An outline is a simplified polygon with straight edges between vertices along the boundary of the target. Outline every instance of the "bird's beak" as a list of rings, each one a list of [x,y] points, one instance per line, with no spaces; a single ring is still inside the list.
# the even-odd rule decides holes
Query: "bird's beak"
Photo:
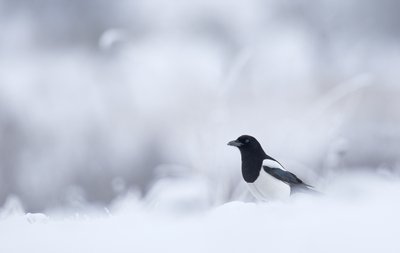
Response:
[[[230,141],[227,145],[238,147],[240,147],[244,144],[236,140],[232,140],[234,141]]]

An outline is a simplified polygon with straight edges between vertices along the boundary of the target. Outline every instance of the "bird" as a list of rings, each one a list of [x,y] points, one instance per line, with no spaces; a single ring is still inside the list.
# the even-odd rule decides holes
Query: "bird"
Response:
[[[262,201],[281,200],[289,198],[292,194],[300,192],[316,192],[311,185],[305,183],[294,174],[286,170],[277,160],[266,154],[258,140],[250,135],[243,135],[234,140],[229,142],[227,145],[236,147],[240,150],[242,163],[241,167],[242,171],[242,175],[249,188],[249,190],[256,199]]]

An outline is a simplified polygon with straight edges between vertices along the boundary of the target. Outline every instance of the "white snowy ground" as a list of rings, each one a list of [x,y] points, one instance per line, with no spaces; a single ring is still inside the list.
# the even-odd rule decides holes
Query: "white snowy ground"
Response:
[[[324,195],[319,197],[299,195],[288,202],[278,202],[257,204],[253,203],[233,202],[211,208],[205,211],[185,214],[167,212],[161,208],[151,208],[134,199],[122,200],[110,207],[110,214],[92,213],[73,215],[57,215],[46,217],[40,214],[6,214],[7,210],[3,208],[0,220],[0,253],[26,252],[55,253],[71,252],[75,253],[86,252],[175,252],[315,252],[400,252],[400,241],[399,237],[400,225],[400,180],[389,174],[369,175],[348,174],[324,183]]]

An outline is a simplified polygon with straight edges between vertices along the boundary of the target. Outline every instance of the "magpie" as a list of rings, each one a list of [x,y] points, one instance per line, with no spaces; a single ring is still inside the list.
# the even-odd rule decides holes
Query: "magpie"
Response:
[[[312,186],[305,183],[294,174],[286,170],[277,160],[266,154],[257,139],[248,135],[243,135],[234,140],[229,142],[228,145],[237,147],[240,150],[242,163],[242,175],[248,186],[250,191],[255,198],[262,201],[267,201],[275,199],[284,199],[297,192],[312,191]]]

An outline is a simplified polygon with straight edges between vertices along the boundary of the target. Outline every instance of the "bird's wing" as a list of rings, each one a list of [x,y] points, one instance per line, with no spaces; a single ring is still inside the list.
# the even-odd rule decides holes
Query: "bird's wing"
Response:
[[[290,172],[285,170],[281,164],[275,160],[269,159],[265,159],[263,162],[263,170],[272,176],[290,185],[291,186],[302,185],[310,187],[312,187],[306,184],[294,174]]]

